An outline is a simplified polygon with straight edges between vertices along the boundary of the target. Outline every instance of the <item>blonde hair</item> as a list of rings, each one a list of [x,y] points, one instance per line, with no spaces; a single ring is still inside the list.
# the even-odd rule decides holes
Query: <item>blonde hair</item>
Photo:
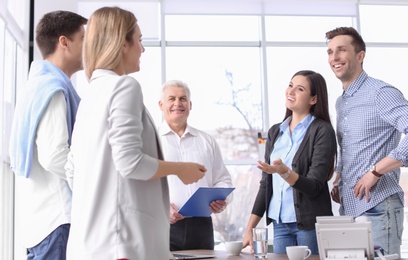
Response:
[[[95,69],[105,69],[112,70],[118,66],[121,60],[121,51],[125,41],[126,41],[133,45],[132,37],[137,25],[137,20],[133,13],[118,7],[104,7],[95,11],[89,18],[84,40],[83,59],[87,79],[90,80],[92,74]]]

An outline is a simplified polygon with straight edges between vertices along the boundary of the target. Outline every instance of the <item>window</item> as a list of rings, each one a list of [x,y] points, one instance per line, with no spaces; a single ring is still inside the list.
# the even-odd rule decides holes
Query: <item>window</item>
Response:
[[[268,70],[268,79],[269,83],[268,94],[268,102],[270,105],[270,121],[272,125],[282,121],[286,110],[284,92],[288,85],[292,76],[299,70],[312,70],[319,73],[325,78],[328,89],[329,99],[329,106],[332,123],[335,127],[336,116],[335,118],[335,100],[342,92],[341,82],[335,77],[329,66],[327,59],[327,47],[305,47],[299,46],[297,47],[268,47],[267,50]]]
[[[105,1],[78,1],[78,13],[88,19],[92,13],[96,10],[102,7],[107,6],[115,6],[126,9],[134,13],[138,20],[138,23],[141,28],[143,39],[151,39],[155,40],[159,39],[160,31],[159,20],[159,5],[158,1],[128,1],[117,1],[113,2]]]
[[[25,80],[27,68],[27,55],[21,47],[19,42],[14,38],[12,33],[17,32],[8,29],[5,25],[4,21],[0,19],[0,31],[2,44],[5,49],[0,49],[1,67],[2,80],[0,83],[2,87],[1,98],[1,117],[2,133],[0,137],[1,152],[0,183],[1,187],[0,198],[1,207],[0,208],[2,218],[0,223],[2,239],[0,241],[5,241],[0,243],[1,253],[0,258],[8,259],[12,259],[15,254],[13,247],[15,225],[14,198],[14,176],[9,168],[8,145],[15,100],[16,87],[20,82]]]
[[[408,95],[408,88],[406,83],[406,79],[405,75],[407,71],[405,60],[408,59],[408,44],[407,47],[402,47],[398,48],[392,47],[372,47],[368,46],[368,48],[364,64],[364,68],[370,76],[380,79],[394,86],[400,90],[406,98]],[[383,69],[388,66],[392,67],[392,69]]]
[[[167,47],[167,73],[166,77],[169,79],[180,79],[188,83],[192,93],[193,108],[190,115],[189,122],[198,128],[203,130],[240,129],[252,130],[256,132],[262,130],[262,124],[260,66],[259,48],[245,47],[186,47],[182,48],[176,47]],[[231,146],[232,151],[224,151],[227,156],[226,160],[247,159],[254,156],[236,156],[237,150]],[[256,138],[252,145],[256,147]]]
[[[0,18],[0,80],[0,89],[2,90],[0,93],[0,100],[3,100],[4,92],[5,92],[4,88],[5,84],[4,74],[5,74],[4,68],[5,60],[5,31],[5,24],[4,20]],[[1,149],[0,150],[0,160],[3,161],[4,155],[4,150],[2,142],[0,144]],[[3,116],[1,111],[0,120],[1,129],[4,129],[3,125]],[[0,140],[3,140],[3,132],[1,136],[0,135]]]
[[[259,17],[255,16],[237,16],[229,15],[231,16],[215,15],[165,15],[166,27],[166,40],[171,41],[259,41],[260,37],[259,22]]]
[[[137,79],[141,86],[143,91],[143,96],[145,105],[148,109],[150,114],[154,120],[156,124],[160,123],[162,118],[162,114],[159,108],[158,103],[161,96],[161,83],[162,85],[160,66],[161,68],[160,47],[145,47],[145,51],[142,55],[140,61],[141,61],[140,66],[141,67],[140,71],[132,74],[133,77]]]
[[[408,6],[382,5],[362,5],[359,7],[360,11],[360,18],[361,32],[366,42],[397,43],[408,43],[408,35],[404,32],[405,28],[404,27],[408,22]]]
[[[232,194],[232,200],[226,209],[221,214],[212,214],[216,244],[223,241],[230,241],[241,240],[245,232],[246,225],[251,214],[253,203],[255,200],[259,186],[259,182],[261,178],[261,172],[253,165],[228,165],[228,169],[232,176],[232,181],[235,188]],[[223,245],[221,245],[222,250],[224,250]],[[262,226],[264,223],[260,223]]]
[[[318,16],[268,16],[265,18],[266,30],[266,40],[274,42],[276,41],[297,42],[325,42],[325,32],[340,26],[352,26],[353,17],[340,17]]]
[[[29,11],[27,1],[18,0],[16,1],[2,1],[0,15],[0,103],[0,122],[2,131],[0,137],[0,158],[2,163],[0,167],[0,214],[2,217],[0,219],[0,259],[22,259],[19,256],[19,251],[16,247],[17,241],[15,229],[16,225],[14,198],[14,176],[10,169],[8,151],[8,145],[12,119],[14,109],[16,89],[24,83],[27,77],[28,63],[28,30],[27,28],[29,15]]]
[[[9,87],[5,87],[3,90],[3,121],[5,124],[3,128],[3,136],[4,138],[2,143],[3,151],[3,160],[8,162],[8,138],[10,134],[11,123],[12,121],[13,111],[15,99],[15,88]],[[5,64],[9,64],[6,66],[4,66],[4,86],[16,86],[16,79],[17,49],[17,45],[15,41],[10,34],[6,30],[5,39],[5,57],[4,55]]]
[[[10,1],[12,0],[6,0],[7,6],[7,10],[11,15],[13,18],[13,22],[16,22],[20,30],[27,29],[28,22],[27,24],[27,20],[30,17],[27,15],[29,12],[29,1],[21,0],[16,0]]]

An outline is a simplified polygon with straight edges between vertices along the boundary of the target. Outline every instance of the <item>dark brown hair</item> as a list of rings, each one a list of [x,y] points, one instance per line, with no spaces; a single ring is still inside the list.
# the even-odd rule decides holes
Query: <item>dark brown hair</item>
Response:
[[[306,77],[309,82],[310,86],[310,97],[317,96],[316,104],[312,105],[310,109],[310,113],[317,118],[318,118],[327,122],[331,125],[330,114],[329,116],[328,96],[327,85],[325,80],[323,76],[316,72],[309,70],[301,70],[293,75],[292,80],[296,76],[300,75]],[[330,180],[333,175],[337,155],[337,151],[334,157],[333,156],[332,162],[328,176],[326,180]],[[284,120],[291,116],[293,112],[287,108]]]
[[[366,51],[366,46],[364,41],[361,36],[355,28],[351,27],[339,27],[335,29],[327,32],[326,33],[326,37],[327,41],[329,41],[335,37],[341,35],[348,35],[352,37],[353,39],[351,43],[354,47],[356,53],[358,53],[361,51]]]
[[[56,49],[56,45],[58,41],[60,36],[65,36],[69,39],[72,40],[75,33],[79,31],[81,27],[87,23],[87,19],[75,13],[68,11],[54,11],[46,14],[41,18],[37,26],[36,31],[36,42],[41,53],[44,59],[45,58],[54,53]]]
[[[292,80],[296,76],[300,75],[306,77],[310,84],[310,96],[317,96],[316,104],[313,105],[310,110],[310,113],[317,118],[324,120],[331,124],[328,105],[328,95],[326,82],[323,76],[316,72],[309,70],[303,70],[299,71],[293,75]],[[292,115],[292,111],[290,109],[286,109],[286,113],[284,119],[285,119]]]

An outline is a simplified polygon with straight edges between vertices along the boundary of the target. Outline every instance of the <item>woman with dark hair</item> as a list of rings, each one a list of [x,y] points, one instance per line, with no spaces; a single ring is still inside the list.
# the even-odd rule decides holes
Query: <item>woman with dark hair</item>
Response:
[[[318,254],[318,249],[315,228],[316,216],[332,216],[331,200],[328,183],[333,173],[337,147],[335,133],[331,123],[329,114],[327,88],[325,80],[320,74],[309,70],[304,70],[296,73],[292,78],[285,92],[286,104],[287,109],[283,122],[275,125],[269,129],[265,152],[265,162],[258,161],[258,168],[262,170],[262,176],[259,189],[246,230],[243,241],[245,247],[250,245],[253,252],[252,229],[256,227],[265,213],[267,225],[273,222],[274,234],[273,245],[274,253],[286,254],[286,246],[297,245],[304,245],[309,247],[313,254]]]

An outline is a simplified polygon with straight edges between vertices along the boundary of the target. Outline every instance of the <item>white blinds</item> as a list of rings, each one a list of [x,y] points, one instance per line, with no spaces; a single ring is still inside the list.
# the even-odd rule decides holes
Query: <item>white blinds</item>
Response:
[[[163,0],[162,3],[163,12],[167,14],[250,14],[257,15],[261,14],[278,15],[317,15],[352,16],[356,16],[357,10],[356,5],[358,0]]]

